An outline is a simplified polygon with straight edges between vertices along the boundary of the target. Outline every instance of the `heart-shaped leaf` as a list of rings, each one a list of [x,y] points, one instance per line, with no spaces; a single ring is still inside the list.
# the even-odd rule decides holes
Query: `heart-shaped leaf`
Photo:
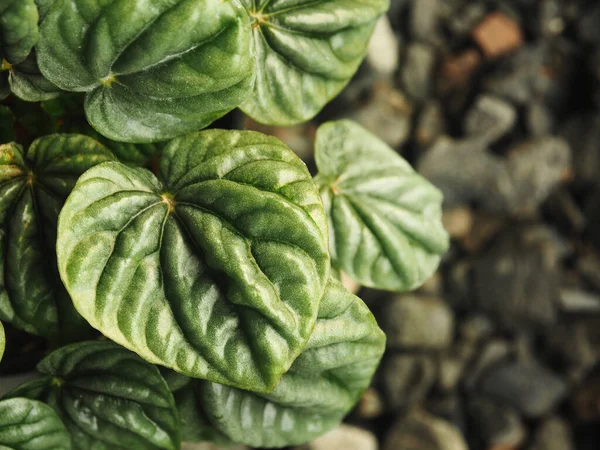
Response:
[[[68,295],[61,284],[55,259],[56,230],[59,211],[79,176],[95,164],[115,159],[111,152],[92,139],[84,136],[70,135],[51,135],[34,141],[26,153],[16,143],[0,145],[0,319],[26,331],[55,339],[68,339],[72,336],[80,337],[85,322],[76,312]]]
[[[65,427],[53,409],[41,402],[24,398],[13,398],[0,401],[0,449],[5,450],[71,450],[71,439]]]
[[[211,130],[175,140],[166,147],[160,165],[160,182],[151,172],[117,163],[100,164],[82,176],[61,212],[57,245],[60,274],[79,312],[100,332],[147,359],[185,374],[258,391],[270,391],[303,348],[310,336],[329,272],[326,217],[319,194],[304,163],[278,139],[251,132]]]
[[[10,64],[17,64],[23,61],[29,54],[34,45],[38,42],[39,35],[38,26],[38,20],[39,18],[38,9],[34,0],[3,0],[0,6],[0,58],[2,58]]]
[[[49,10],[41,26],[41,39],[37,47],[39,64],[43,74],[52,82],[66,91],[87,92],[85,107],[88,120],[99,132],[113,140],[131,142],[148,142],[168,139],[206,126],[240,104],[247,96],[254,80],[252,47],[248,30],[250,20],[238,1],[208,0],[130,0],[91,2],[87,0],[60,0]]]
[[[350,293],[335,279],[331,278],[321,304],[317,324],[307,346],[272,392],[264,395],[201,380],[191,380],[192,385],[195,389],[195,410],[199,412],[197,417],[207,416],[214,427],[233,441],[259,447],[279,447],[304,443],[336,427],[357,401],[368,386],[384,351],[385,337],[369,310],[361,300]],[[189,415],[193,414],[191,391],[189,395],[178,397],[180,411]]]
[[[280,125],[296,124],[311,119],[345,86],[356,71],[366,54],[369,39],[379,16],[383,15],[389,7],[389,0],[241,0],[252,20],[252,35],[255,48],[256,70],[257,77],[253,92],[242,106],[243,111],[261,123]]]
[[[414,171],[408,163],[379,139],[354,122],[345,120],[323,124],[317,132],[315,157],[319,173],[315,180],[319,186],[329,218],[330,243],[333,265],[364,286],[396,291],[412,290],[421,285],[438,267],[442,254],[448,249],[449,238],[441,223],[442,194],[435,187]]]
[[[48,356],[38,366],[38,370],[48,376],[24,384],[9,393],[7,397],[25,397],[43,401],[53,407],[62,419],[72,438],[74,448],[80,450],[154,450],[158,449],[175,450],[180,448],[180,435],[178,415],[172,394],[157,368],[147,363],[131,352],[111,342],[83,342],[61,348]]]

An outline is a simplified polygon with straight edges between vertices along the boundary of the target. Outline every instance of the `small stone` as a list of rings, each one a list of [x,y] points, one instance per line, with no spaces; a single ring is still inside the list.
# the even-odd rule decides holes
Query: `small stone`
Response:
[[[417,404],[423,400],[435,382],[437,375],[437,369],[434,360],[429,355],[405,354],[395,354],[384,360],[381,372],[381,376],[384,389],[385,401],[390,408],[396,410],[403,410]]]
[[[383,77],[391,77],[395,72],[398,67],[399,57],[400,51],[398,41],[394,33],[389,20],[386,16],[382,16],[377,23],[369,44],[367,56],[367,60],[373,70]]]
[[[399,148],[409,138],[412,125],[412,116],[413,112],[412,108],[404,96],[401,92],[392,88],[389,84],[383,83],[377,83],[372,90],[371,97],[365,105],[354,110],[348,117],[356,121],[368,130],[374,133],[382,139],[393,148]]]
[[[452,311],[441,298],[431,297],[422,297],[408,294],[397,296],[384,305],[380,321],[383,329],[387,335],[387,344],[389,348],[410,349],[425,349],[430,350],[446,348],[451,344],[454,332],[454,316]]]
[[[437,27],[439,6],[440,0],[418,0],[420,1],[412,1],[410,23],[411,31],[411,35],[414,40],[418,40],[430,42],[435,41],[435,37],[437,33]]]
[[[593,374],[578,387],[573,396],[572,404],[575,416],[578,420],[585,422],[591,422],[600,420],[600,376],[597,372]]]
[[[380,393],[373,388],[368,388],[363,394],[360,401],[356,408],[356,413],[360,418],[367,419],[373,419],[379,417],[383,413],[384,409],[383,400]]]
[[[471,232],[463,239],[462,244],[465,249],[471,253],[477,253],[483,249],[488,244],[502,231],[506,224],[506,219],[499,215],[481,214],[481,213],[474,216],[474,223]]]
[[[469,2],[452,15],[447,22],[448,27],[455,37],[456,38],[462,38],[468,35],[478,23],[480,23],[485,16],[487,9],[485,4],[477,2]]]
[[[477,433],[483,444],[482,448],[494,449],[497,448],[519,448],[526,437],[526,429],[518,413],[512,407],[485,397],[481,397],[471,401],[469,407],[470,415]]]
[[[420,411],[414,411],[409,415],[398,420],[392,427],[386,436],[384,440],[383,450],[468,450],[468,447],[462,435],[458,429],[448,422]]]
[[[596,183],[598,174],[600,171],[600,151],[598,151],[598,143],[600,140],[600,114],[586,114],[572,117],[561,130],[561,135],[567,140],[573,152],[573,165],[577,178],[584,182],[591,184]]]
[[[485,374],[507,360],[511,354],[512,349],[508,342],[500,338],[496,338],[486,343],[468,372],[465,379],[466,387],[472,390],[475,388]]]
[[[570,378],[574,381],[578,381],[587,375],[600,360],[600,317],[597,315],[593,316],[574,317],[565,319],[559,324],[546,332],[546,340],[550,355],[557,360],[562,363],[562,367],[566,368]]]
[[[428,148],[435,140],[446,132],[447,126],[442,107],[442,105],[438,100],[434,100],[427,103],[423,108],[418,119],[415,131],[415,139],[418,146],[422,149]]]
[[[550,134],[554,131],[555,119],[550,109],[545,105],[539,102],[534,102],[527,106],[526,115],[526,123],[529,134],[533,137],[541,137]]]
[[[488,95],[481,95],[476,101],[472,108],[467,113],[465,119],[465,131],[467,136],[482,139],[485,143],[490,144],[495,142],[507,134],[514,127],[517,117],[516,109],[509,103],[499,98]]]
[[[481,64],[481,57],[478,51],[474,49],[468,49],[460,53],[449,56],[444,62],[440,71],[441,75],[440,86],[440,90],[447,92],[453,89],[461,88],[467,85],[474,74]]]
[[[543,422],[535,432],[532,445],[527,450],[575,450],[571,428],[566,421],[558,417],[551,417]]]
[[[558,295],[559,297],[557,258],[555,247],[550,237],[538,232],[539,227],[524,226],[510,229],[499,237],[475,262],[473,277],[475,299],[481,309],[496,318],[505,327],[511,330],[521,326],[548,326],[556,321]]]
[[[463,342],[459,342],[450,349],[440,356],[438,380],[438,386],[445,392],[451,392],[457,387],[463,375],[465,368],[477,349],[471,343]]]
[[[372,450],[378,450],[379,446],[376,437],[369,431],[349,425],[343,424],[337,428],[305,445],[294,447],[295,450]]]
[[[515,362],[501,366],[493,370],[481,380],[480,387],[482,393],[506,402],[514,407],[527,417],[532,418],[540,417],[552,411],[567,393],[567,386],[564,381],[544,366],[532,361]]]
[[[489,59],[494,59],[509,54],[518,48],[523,44],[524,40],[520,27],[513,19],[500,12],[495,12],[490,14],[480,23],[473,29],[472,36]]]
[[[459,327],[459,335],[462,340],[473,345],[477,344],[483,340],[489,338],[494,333],[495,327],[493,322],[486,315],[474,314],[463,319]]]
[[[431,45],[420,43],[412,43],[407,46],[405,53],[405,59],[401,67],[400,74],[401,85],[408,96],[417,103],[423,103],[430,97],[433,85],[433,77],[436,60],[435,50]]]
[[[600,311],[600,296],[579,289],[569,288],[562,288],[560,291],[560,306],[563,311],[570,313],[596,313]]]
[[[452,238],[463,239],[469,235],[473,227],[474,219],[470,208],[466,207],[457,207],[443,211],[442,221],[443,226]]]

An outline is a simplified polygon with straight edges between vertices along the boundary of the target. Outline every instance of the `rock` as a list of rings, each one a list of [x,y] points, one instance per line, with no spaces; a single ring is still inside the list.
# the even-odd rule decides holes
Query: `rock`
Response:
[[[506,227],[506,219],[499,215],[481,214],[481,213],[474,216],[474,223],[471,231],[462,241],[463,248],[472,253],[478,253],[494,238]]]
[[[357,416],[363,419],[373,419],[379,417],[383,413],[384,409],[384,403],[380,393],[373,388],[368,388],[363,394],[360,401],[356,408],[356,412]]]
[[[400,82],[402,87],[408,96],[414,101],[419,104],[423,103],[430,97],[433,85],[432,83],[436,59],[435,49],[430,45],[422,43],[412,43],[407,46],[405,53],[405,58],[401,66],[400,75]]]
[[[307,444],[300,446],[294,447],[295,450],[378,450],[379,446],[376,437],[370,432],[366,430],[352,426],[342,424],[337,428]]]
[[[488,59],[494,59],[509,54],[521,46],[524,40],[520,27],[513,19],[500,12],[494,12],[489,15],[473,29],[472,36],[484,53]]]
[[[600,44],[600,29],[597,24],[600,23],[600,5],[595,2],[591,2],[586,10],[582,12],[577,29],[579,36],[583,41],[594,44]]]
[[[411,37],[415,40],[419,40],[429,42],[435,42],[435,38],[437,35],[437,27],[439,6],[440,0],[420,0],[418,1],[413,1],[411,6],[410,27]]]
[[[600,420],[600,374],[597,369],[593,374],[578,387],[572,396],[572,408],[576,419],[582,422],[596,422]]]
[[[577,261],[576,266],[578,273],[580,273],[584,280],[596,289],[600,291],[600,258],[593,252],[587,252],[580,257]]]
[[[478,2],[469,2],[449,17],[447,23],[448,28],[454,36],[455,39],[459,38],[463,38],[469,35],[475,26],[482,21],[487,11],[485,4]]]
[[[468,450],[467,444],[459,430],[448,422],[430,415],[424,412],[415,411],[406,417],[399,419],[392,427],[384,439],[383,450]]]
[[[509,103],[499,98],[488,95],[480,95],[473,106],[467,113],[465,120],[465,131],[468,137],[481,139],[484,143],[489,144],[493,143],[504,136],[514,127],[517,117],[516,109]]]
[[[437,370],[436,365],[432,357],[428,355],[410,354],[395,354],[385,359],[381,371],[381,377],[383,385],[384,399],[385,403],[392,409],[397,410],[403,410],[417,404],[423,400],[435,382],[437,375]]]
[[[463,398],[456,392],[443,395],[437,394],[427,399],[427,401],[425,405],[427,412],[448,422],[464,435],[468,429],[467,422],[467,418],[465,414],[465,409],[463,403]]]
[[[511,202],[519,210],[535,210],[561,182],[568,180],[571,170],[571,155],[570,148],[567,142],[560,138],[548,136],[524,142],[509,150],[508,170],[512,180],[513,190],[512,195],[516,197]]]
[[[443,226],[452,238],[461,239],[465,239],[470,233],[473,227],[474,219],[470,208],[466,207],[457,207],[443,211],[442,221]]]
[[[546,341],[550,356],[559,362],[573,381],[579,381],[589,373],[600,360],[600,316],[571,317],[565,319],[560,323],[546,332]]]
[[[485,339],[491,337],[495,330],[494,323],[486,316],[477,314],[473,314],[463,319],[459,327],[459,336],[461,340],[472,345],[478,344]]]
[[[459,53],[453,54],[446,58],[440,70],[440,75],[439,85],[440,91],[445,92],[465,87],[469,82],[474,74],[481,65],[481,57],[478,51],[474,49],[468,49]]]
[[[491,370],[489,374],[483,377],[480,383],[480,390],[484,394],[505,402],[514,407],[522,414],[528,418],[538,418],[552,411],[567,393],[567,386],[564,381],[544,366],[532,361],[525,361],[506,364]]]
[[[551,417],[542,423],[535,432],[532,445],[528,447],[528,450],[575,450],[571,428],[566,421],[558,417]]]
[[[356,121],[370,131],[374,133],[382,139],[393,148],[399,148],[408,138],[410,134],[412,125],[412,108],[400,91],[393,89],[390,85],[383,83],[379,83],[374,86],[369,101],[363,106],[358,108],[349,114],[348,118]]]
[[[380,322],[383,329],[387,335],[387,344],[389,348],[408,349],[423,349],[432,350],[445,348],[451,344],[454,332],[454,316],[452,311],[441,298],[431,297],[422,297],[409,294],[397,296],[383,306]]]
[[[561,130],[561,135],[567,140],[573,153],[573,166],[578,180],[591,184],[596,183],[598,174],[600,171],[600,153],[598,150],[598,143],[600,140],[600,114],[585,114],[575,116],[570,119]]]
[[[418,146],[422,149],[428,148],[435,140],[446,132],[447,126],[442,107],[442,105],[438,100],[434,100],[427,103],[422,110],[417,121],[415,132],[415,139]]]
[[[578,289],[572,288],[562,288],[560,291],[560,308],[564,311],[570,313],[596,313],[600,312],[600,296],[595,294]]]
[[[383,77],[390,78],[394,74],[398,67],[399,57],[400,51],[398,41],[394,33],[388,17],[383,15],[378,21],[369,43],[367,56],[367,60],[373,70]]]
[[[469,410],[472,422],[482,443],[481,448],[491,449],[498,448],[519,448],[525,439],[527,435],[526,429],[517,411],[505,404],[484,397],[480,397],[471,401],[469,405]]]
[[[439,361],[438,383],[439,388],[445,392],[452,392],[457,386],[462,378],[466,367],[476,350],[472,344],[467,342],[459,342],[450,349],[442,354]]]
[[[545,228],[532,226],[515,227],[500,235],[489,249],[475,260],[473,275],[474,298],[480,309],[487,312],[498,320],[502,325],[511,330],[523,326],[547,326],[555,323],[559,293],[558,286],[557,252],[550,237],[544,234]]]
[[[533,137],[539,138],[553,133],[555,124],[555,119],[550,109],[545,105],[540,102],[533,102],[527,106],[525,118],[528,132]]]
[[[465,385],[470,390],[474,390],[484,375],[507,360],[510,356],[513,349],[509,343],[503,339],[497,338],[486,343],[480,352],[477,356],[475,361],[470,368],[465,378]]]

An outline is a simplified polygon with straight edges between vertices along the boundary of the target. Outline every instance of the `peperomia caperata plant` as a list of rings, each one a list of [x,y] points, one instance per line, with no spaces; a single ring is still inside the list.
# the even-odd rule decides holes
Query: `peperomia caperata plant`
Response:
[[[95,450],[180,449],[183,442],[240,443],[255,447],[281,447],[305,443],[337,426],[368,386],[385,349],[385,337],[367,306],[338,280],[342,271],[362,286],[401,292],[416,288],[432,274],[449,242],[441,224],[441,195],[394,151],[353,121],[325,122],[317,132],[315,156],[318,173],[313,176],[303,161],[279,139],[250,131],[202,128],[236,107],[263,123],[290,124],[310,119],[343,88],[360,64],[376,19],[386,11],[388,0],[8,0],[0,6],[0,54],[3,58],[0,88],[7,97],[0,106],[0,360],[4,352],[6,326],[8,348],[0,368],[5,369],[20,350],[12,341],[23,332],[47,340],[45,355],[37,365],[38,377],[8,392],[0,400],[0,448],[19,450],[56,449]]]

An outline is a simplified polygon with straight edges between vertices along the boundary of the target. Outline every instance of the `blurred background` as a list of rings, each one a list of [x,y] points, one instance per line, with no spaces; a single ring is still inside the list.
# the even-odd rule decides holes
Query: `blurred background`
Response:
[[[349,87],[313,122],[293,129],[262,127],[238,115],[239,125],[279,136],[311,165],[314,133],[320,122],[344,117],[356,120],[387,142],[445,194],[444,224],[452,237],[452,246],[436,275],[414,294],[400,295],[364,289],[358,293],[369,304],[388,337],[388,348],[374,384],[347,420],[348,424],[301,449],[329,450],[598,450],[600,446],[600,4],[599,0],[393,0],[389,15],[378,24],[367,60]]]

